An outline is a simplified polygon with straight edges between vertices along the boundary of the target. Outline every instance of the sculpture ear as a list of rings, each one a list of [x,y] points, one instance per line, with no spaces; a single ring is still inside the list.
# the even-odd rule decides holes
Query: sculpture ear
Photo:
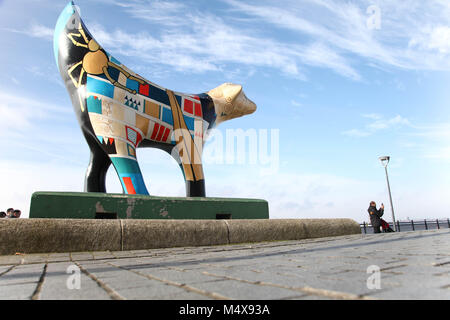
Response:
[[[242,86],[241,85],[233,84],[229,84],[225,87],[224,88],[224,95],[227,102],[232,103],[233,103],[238,96],[242,90]]]
[[[208,94],[214,98],[218,99],[222,98],[226,100],[227,103],[233,103],[236,98],[238,97],[242,90],[242,86],[237,84],[227,83],[225,83],[209,91]]]

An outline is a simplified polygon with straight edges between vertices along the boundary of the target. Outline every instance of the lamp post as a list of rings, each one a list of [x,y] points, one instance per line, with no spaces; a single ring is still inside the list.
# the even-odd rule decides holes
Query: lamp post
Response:
[[[381,156],[383,157],[379,157],[379,159],[385,169],[387,184],[389,195],[391,208],[393,223],[394,227],[394,231],[397,231],[396,223],[394,214],[394,210],[393,205],[391,193],[389,181],[388,177],[387,166],[390,160],[390,156]]]

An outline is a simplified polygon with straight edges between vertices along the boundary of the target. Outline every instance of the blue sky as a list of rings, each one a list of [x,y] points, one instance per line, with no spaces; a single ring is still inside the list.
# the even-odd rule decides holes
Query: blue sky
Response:
[[[271,218],[349,217],[359,221],[367,220],[367,207],[370,200],[385,203],[390,218],[390,210],[384,172],[378,160],[380,155],[391,155],[389,171],[396,218],[449,217],[447,199],[450,189],[450,89],[450,4],[447,0],[421,1],[334,1],[314,0],[292,1],[137,1],[80,0],[75,2],[80,8],[82,19],[98,42],[126,66],[153,82],[173,90],[190,93],[205,92],[225,82],[242,83],[246,95],[259,106],[254,114],[223,123],[217,128],[225,134],[225,129],[279,129],[279,166],[276,172],[261,174],[265,164],[205,164],[207,196],[263,198],[269,200]],[[0,1],[0,32],[2,40],[0,83],[0,209],[17,206],[27,217],[31,194],[35,191],[81,191],[89,154],[53,58],[53,30],[56,20],[67,1]],[[170,157],[158,150],[138,149],[138,157],[150,194],[166,196],[184,196],[184,184],[181,172]],[[108,192],[121,192],[121,186],[111,168],[107,180]],[[379,10],[379,28],[369,28],[367,22],[373,15],[366,10],[373,5]]]

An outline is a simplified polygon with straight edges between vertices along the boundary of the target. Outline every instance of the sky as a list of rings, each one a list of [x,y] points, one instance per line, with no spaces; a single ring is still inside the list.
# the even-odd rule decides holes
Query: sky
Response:
[[[385,204],[387,218],[392,217],[385,172],[377,157],[387,155],[391,157],[388,169],[395,215],[399,219],[448,218],[450,186],[450,2],[446,0],[419,1],[349,0],[241,1],[77,0],[81,17],[96,40],[119,61],[145,78],[159,85],[179,92],[192,93],[206,92],[225,82],[241,84],[245,93],[257,106],[256,113],[219,124],[216,139],[212,138],[205,144],[205,171],[207,197],[263,198],[269,201],[270,218],[352,218],[359,222],[368,221],[367,207],[371,200]],[[12,207],[22,209],[22,216],[27,217],[32,193],[38,191],[83,191],[85,173],[89,159],[89,150],[80,130],[67,92],[60,77],[53,55],[53,32],[58,16],[68,1],[44,0],[0,0],[0,36],[2,40],[0,57],[0,211]],[[184,180],[178,165],[168,154],[156,149],[138,149],[137,156],[150,194],[161,196],[185,196]],[[213,161],[214,143],[228,132],[239,129],[255,133],[258,143],[253,150],[248,144],[244,161]],[[121,186],[114,170],[110,168],[107,178],[107,192],[122,193]]]

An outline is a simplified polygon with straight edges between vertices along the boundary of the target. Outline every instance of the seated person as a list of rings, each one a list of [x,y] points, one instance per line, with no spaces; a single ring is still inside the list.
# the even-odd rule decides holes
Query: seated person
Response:
[[[14,210],[12,215],[11,218],[20,218],[21,212],[21,211],[17,209],[15,210]]]
[[[14,210],[13,208],[8,208],[6,214],[7,212],[7,218],[11,218],[13,214]]]

